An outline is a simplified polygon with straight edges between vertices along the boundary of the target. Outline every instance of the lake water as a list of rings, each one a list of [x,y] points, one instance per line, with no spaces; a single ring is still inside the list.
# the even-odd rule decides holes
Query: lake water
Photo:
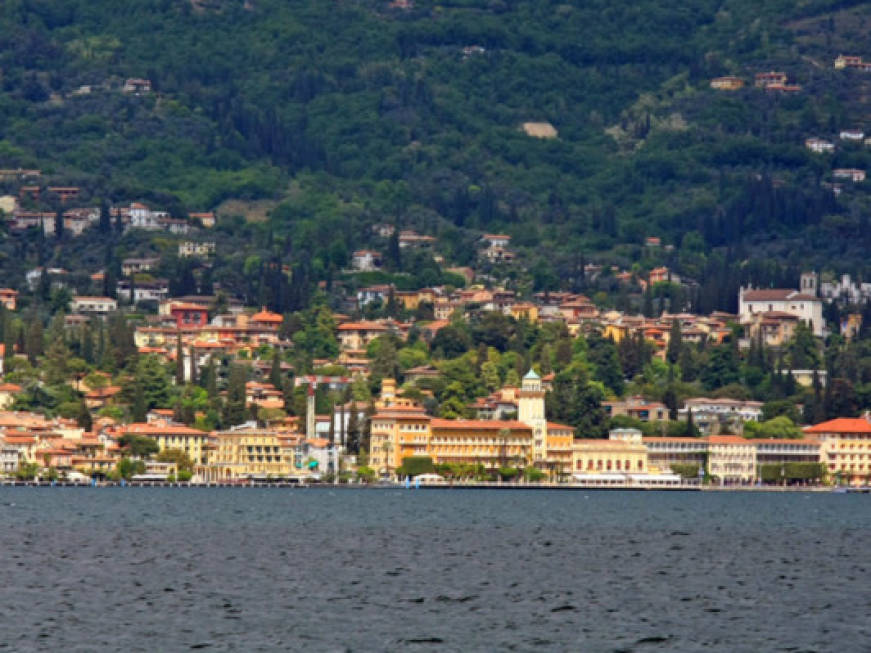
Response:
[[[859,495],[735,493],[272,489],[124,489],[0,488],[0,647],[10,650],[132,650],[491,651],[871,651],[871,497]]]

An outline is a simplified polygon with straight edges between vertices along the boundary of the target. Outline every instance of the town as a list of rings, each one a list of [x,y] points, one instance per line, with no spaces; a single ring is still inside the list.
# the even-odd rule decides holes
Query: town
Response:
[[[393,283],[347,285],[338,300],[321,283],[307,308],[282,313],[246,303],[214,283],[205,295],[202,280],[217,256],[215,213],[193,213],[179,219],[141,203],[43,212],[18,207],[52,194],[61,204],[75,200],[77,188],[30,185],[2,199],[10,231],[58,240],[83,237],[88,227],[98,234],[144,234],[141,250],[84,276],[49,266],[28,270],[22,288],[1,288],[4,383],[0,385],[2,472],[9,481],[244,483],[329,481],[355,483],[421,478],[429,482],[561,483],[592,487],[626,487],[867,485],[871,476],[871,426],[860,386],[866,372],[839,369],[837,355],[862,344],[871,284],[805,271],[794,288],[739,288],[736,313],[685,311],[693,284],[663,265],[625,271],[587,262],[582,273],[591,279],[607,276],[638,295],[641,311],[610,307],[600,291],[594,299],[580,292],[508,289],[493,272],[516,265],[510,235],[482,234],[478,247],[483,276],[471,267],[450,267],[436,249],[437,237],[377,224],[372,234],[396,257],[405,251],[444,266],[452,283],[402,290]],[[363,248],[350,254],[347,279],[368,278],[381,272],[389,253]],[[191,261],[187,283],[155,276],[166,267],[147,238],[159,238],[172,261]],[[39,179],[40,171],[2,171],[7,178]],[[668,249],[651,235],[643,247],[653,253]],[[45,322],[38,312],[43,297],[53,306]],[[286,281],[293,274],[283,266],[275,272]]]

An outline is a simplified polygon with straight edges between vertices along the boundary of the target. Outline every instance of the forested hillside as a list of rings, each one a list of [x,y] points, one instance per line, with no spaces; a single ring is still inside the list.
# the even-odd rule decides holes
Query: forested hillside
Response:
[[[794,283],[798,267],[813,265],[871,276],[865,254],[870,244],[868,182],[844,183],[838,196],[831,191],[833,168],[871,169],[871,146],[838,141],[840,129],[870,127],[871,72],[833,69],[837,54],[871,55],[871,3],[822,0],[753,2],[746,0],[642,1],[630,3],[479,0],[393,2],[382,0],[64,0],[5,0],[0,17],[0,168],[38,168],[55,183],[83,187],[82,202],[147,200],[176,214],[227,206],[244,216],[248,207],[265,206],[266,222],[253,227],[266,244],[281,243],[285,262],[306,252],[314,281],[345,265],[349,251],[370,244],[372,223],[394,223],[439,237],[439,249],[452,263],[467,264],[475,258],[474,238],[484,230],[510,233],[533,288],[579,287],[583,262],[666,263],[704,288],[699,310],[732,307],[739,282]],[[756,72],[783,70],[801,91],[775,94],[753,86]],[[711,78],[735,74],[747,83],[732,93],[710,89]],[[520,127],[526,122],[551,123],[556,138],[532,138]],[[837,143],[834,154],[813,154],[803,144],[812,135]],[[150,79],[151,93],[122,93],[127,78]],[[651,255],[642,246],[648,235],[675,249]],[[227,218],[224,229],[251,229]]]

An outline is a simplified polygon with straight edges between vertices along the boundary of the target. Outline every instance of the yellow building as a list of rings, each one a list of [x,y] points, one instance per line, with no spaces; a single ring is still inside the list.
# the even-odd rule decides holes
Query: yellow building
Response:
[[[809,437],[819,437],[822,462],[826,464],[830,477],[839,476],[856,485],[867,484],[871,475],[871,422],[864,418],[837,418],[806,428],[805,432]]]
[[[420,406],[389,406],[380,409],[371,419],[369,465],[381,474],[390,475],[402,464],[402,459],[409,456],[423,456],[430,455],[429,447],[431,419]]]
[[[208,463],[200,473],[207,481],[220,481],[244,479],[255,477],[265,477],[285,478],[296,473],[293,447],[287,446],[286,439],[277,431],[254,428],[243,428],[234,430],[213,432],[214,446],[208,458]]]
[[[544,400],[545,393],[541,386],[541,380],[532,369],[523,379],[522,389],[517,392],[519,420],[455,420],[430,418],[415,401],[397,395],[395,380],[386,378],[382,383],[381,397],[376,403],[378,411],[372,418],[369,457],[369,464],[381,474],[392,475],[407,456],[430,456],[434,463],[464,463],[479,464],[492,471],[504,466],[535,466],[554,474],[569,473],[572,468],[572,445],[574,437],[573,427],[546,422]]]
[[[538,321],[539,312],[537,306],[530,302],[520,302],[512,305],[510,308],[511,315],[517,320],[525,320],[534,323]]]
[[[559,475],[571,473],[573,466],[574,429],[570,426],[548,422],[546,441],[547,445],[545,462],[548,470]]]
[[[533,435],[531,427],[519,421],[487,420],[461,420],[433,419],[431,423],[431,434],[429,453],[435,463],[465,463],[480,464],[489,470],[495,470],[503,466],[525,466],[531,463]]]
[[[160,451],[171,449],[182,450],[188,455],[195,466],[208,464],[208,454],[211,449],[209,433],[182,425],[139,423],[133,423],[125,427],[123,434],[132,434],[151,438],[157,442]]]
[[[574,474],[601,474],[611,472],[617,472],[643,474],[648,473],[647,449],[640,441],[640,432],[638,442],[616,439],[581,439],[575,440],[572,449],[572,469]]]

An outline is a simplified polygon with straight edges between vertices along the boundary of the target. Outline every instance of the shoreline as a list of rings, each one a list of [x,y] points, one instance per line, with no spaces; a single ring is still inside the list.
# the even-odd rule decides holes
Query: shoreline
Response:
[[[123,483],[105,482],[95,484],[85,483],[63,482],[12,481],[0,483],[0,488],[69,488],[92,489],[118,488],[122,489],[165,488],[192,489],[256,489],[327,490],[442,490],[547,491],[585,491],[704,492],[819,493],[871,494],[871,487],[785,486],[746,486],[730,487],[687,485],[681,486],[592,486],[569,484],[492,484],[480,483],[434,484],[406,487],[403,483],[387,484],[342,484],[283,482],[233,483],[173,483],[158,481],[134,481]]]

